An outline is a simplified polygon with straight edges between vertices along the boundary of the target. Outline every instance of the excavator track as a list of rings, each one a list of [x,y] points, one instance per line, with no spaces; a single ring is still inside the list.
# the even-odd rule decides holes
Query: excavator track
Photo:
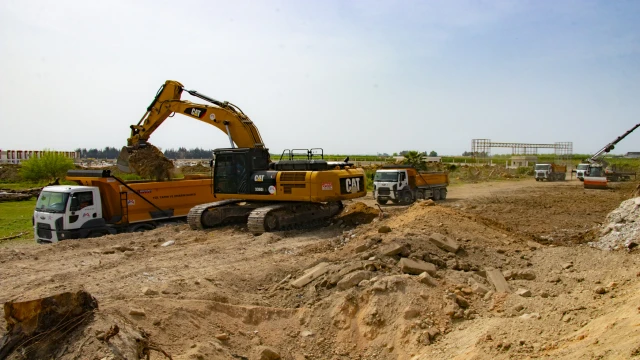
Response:
[[[187,221],[190,226],[192,230],[200,230],[217,225],[215,224],[211,225],[207,223],[212,221],[205,221],[203,224],[203,214],[211,210],[233,204],[236,204],[242,202],[242,200],[232,199],[228,199],[230,200],[225,200],[203,204],[197,206],[191,209],[190,210],[187,216]],[[224,218],[221,218],[220,224],[224,222]],[[208,215],[207,218],[211,218]]]
[[[250,232],[256,235],[268,232],[288,229],[293,228],[302,228],[314,226],[340,213],[343,208],[343,204],[339,201],[325,204],[319,203],[303,203],[299,202],[285,203],[279,203],[258,207],[250,213],[247,222],[247,227]]]

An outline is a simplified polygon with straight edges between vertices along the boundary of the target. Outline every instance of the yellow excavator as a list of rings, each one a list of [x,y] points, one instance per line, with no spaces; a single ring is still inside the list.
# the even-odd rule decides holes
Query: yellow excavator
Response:
[[[255,234],[291,228],[303,227],[325,221],[329,218],[338,214],[343,208],[342,201],[366,196],[366,177],[363,169],[355,168],[348,158],[341,162],[325,161],[322,148],[284,150],[278,161],[272,161],[269,152],[253,122],[236,106],[228,102],[218,101],[193,90],[187,90],[177,81],[168,80],[160,89],[138,124],[131,126],[131,134],[118,159],[118,166],[122,171],[131,172],[128,161],[131,153],[148,145],[149,138],[165,119],[176,114],[182,114],[214,126],[226,133],[229,137],[230,147],[213,150],[212,171],[212,193],[219,201],[199,205],[190,210],[187,219],[192,229],[203,229],[231,222],[246,221],[249,231]],[[184,91],[193,96],[209,102],[213,105],[199,104],[180,99]]]

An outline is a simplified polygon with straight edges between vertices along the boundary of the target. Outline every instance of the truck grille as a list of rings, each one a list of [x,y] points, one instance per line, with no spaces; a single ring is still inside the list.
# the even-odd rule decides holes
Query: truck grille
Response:
[[[385,187],[383,187],[378,189],[378,195],[390,195],[390,189]]]
[[[48,224],[37,223],[37,234],[39,238],[47,239],[51,239],[52,237],[52,233],[50,227],[50,225]]]

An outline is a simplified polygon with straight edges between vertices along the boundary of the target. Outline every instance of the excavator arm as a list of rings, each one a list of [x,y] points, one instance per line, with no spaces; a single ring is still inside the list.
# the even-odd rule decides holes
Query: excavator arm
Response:
[[[601,163],[606,164],[603,159],[599,159],[603,154],[608,153],[616,147],[614,146],[618,143],[640,126],[640,122],[623,134],[619,136],[611,142],[594,154],[593,156],[586,160],[589,163],[593,164],[597,163]]]
[[[230,147],[234,148],[234,144],[241,148],[264,148],[264,144],[258,130],[250,119],[236,106],[228,102],[224,102],[213,99],[193,90],[186,90],[180,82],[169,80],[160,88],[153,101],[148,107],[146,112],[136,125],[131,125],[131,135],[127,141],[127,146],[122,151],[118,159],[118,166],[122,171],[130,172],[128,159],[131,153],[137,149],[144,147],[152,134],[167,118],[177,114],[181,114],[214,126],[227,134],[230,141]],[[211,103],[213,105],[199,104],[180,99],[183,91]]]

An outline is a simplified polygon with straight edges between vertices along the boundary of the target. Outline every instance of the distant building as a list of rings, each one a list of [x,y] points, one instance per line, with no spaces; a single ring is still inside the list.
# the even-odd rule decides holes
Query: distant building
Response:
[[[0,149],[0,164],[20,164],[24,160],[34,157],[39,157],[46,151],[34,150],[6,150]],[[72,151],[54,151],[54,152],[63,154],[67,157],[75,160],[79,158],[79,153]]]
[[[640,152],[628,152],[623,156],[626,158],[640,158]]]
[[[532,166],[536,164],[538,160],[537,156],[525,155],[523,156],[512,156],[510,160],[510,164],[509,168],[527,167]]]
[[[442,161],[442,157],[438,156],[427,156],[425,159],[426,162],[429,163],[441,163]]]

